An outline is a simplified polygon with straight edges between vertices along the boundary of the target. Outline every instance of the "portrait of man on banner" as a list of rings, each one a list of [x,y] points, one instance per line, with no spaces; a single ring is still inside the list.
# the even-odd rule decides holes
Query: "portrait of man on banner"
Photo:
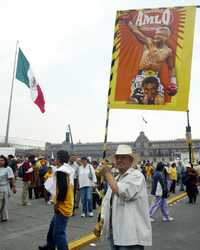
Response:
[[[192,23],[189,19],[194,17],[194,13],[190,16],[192,9],[187,9],[187,7],[177,7],[175,8],[166,8],[139,10],[119,11],[117,15],[115,38],[115,47],[117,51],[114,61],[116,65],[113,71],[114,77],[111,83],[112,91],[110,102],[114,108],[133,108],[144,109],[140,106],[145,106],[154,105],[153,109],[163,109],[162,106],[166,109],[172,110],[177,108],[182,109],[179,105],[179,100],[181,100],[180,106],[188,101],[188,95],[182,95],[184,88],[187,93],[189,89],[190,70],[182,71],[187,67],[191,68],[191,52],[188,58],[188,64],[184,65],[183,60],[192,48],[192,38],[186,38],[186,26],[188,21],[190,26]],[[193,31],[194,27],[191,27],[191,37],[193,37]],[[190,48],[185,48],[186,41]],[[185,75],[181,76],[181,71]]]
[[[165,104],[165,95],[174,96],[177,92],[177,86],[174,61],[175,61],[174,56],[172,50],[168,45],[169,40],[171,35],[171,31],[169,27],[170,17],[170,12],[167,10],[165,10],[167,14],[163,13],[166,18],[162,21],[160,20],[159,24],[152,25],[153,32],[152,36],[145,35],[145,27],[144,14],[139,14],[135,22],[132,20],[128,21],[128,25],[131,31],[136,38],[144,45],[143,52],[139,65],[138,74],[133,78],[131,86],[131,90],[130,99],[133,103],[138,104]],[[169,81],[164,88],[164,83],[161,82],[161,71],[165,64],[168,70],[169,76]],[[137,26],[139,24],[142,26]]]

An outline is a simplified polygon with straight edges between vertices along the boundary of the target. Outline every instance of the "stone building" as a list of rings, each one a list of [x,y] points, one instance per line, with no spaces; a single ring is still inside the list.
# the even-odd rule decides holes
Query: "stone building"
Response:
[[[113,155],[116,150],[118,144],[126,144],[130,145],[137,154],[140,160],[144,160],[159,161],[161,160],[166,161],[171,161],[178,157],[188,157],[188,146],[186,143],[185,139],[168,140],[158,141],[150,141],[147,137],[144,132],[140,132],[139,136],[137,138],[134,142],[126,142],[128,141],[120,142],[107,142],[107,156],[109,157]],[[63,149],[69,151],[70,153],[74,152],[81,156],[89,156],[95,159],[102,158],[103,152],[103,143],[80,143],[74,144],[72,149],[70,142],[68,141],[60,144],[55,144],[47,143],[45,148],[46,156],[50,158],[53,152],[54,155],[59,150]],[[195,154],[197,159],[200,159],[200,139],[193,139],[193,150]]]

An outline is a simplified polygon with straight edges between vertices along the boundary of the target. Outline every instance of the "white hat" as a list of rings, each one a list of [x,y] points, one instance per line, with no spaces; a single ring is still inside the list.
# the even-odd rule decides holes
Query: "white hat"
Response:
[[[133,157],[133,155],[132,148],[128,145],[120,144],[122,145],[118,145],[115,155],[128,155],[132,157]]]

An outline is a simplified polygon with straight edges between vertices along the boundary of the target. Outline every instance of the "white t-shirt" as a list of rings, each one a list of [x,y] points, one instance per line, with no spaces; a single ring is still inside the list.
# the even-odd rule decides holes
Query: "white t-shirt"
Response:
[[[9,188],[9,180],[10,178],[14,178],[13,170],[8,166],[9,167],[3,168],[1,166],[0,171],[0,191],[3,192],[7,192]]]
[[[78,174],[79,186],[80,188],[84,187],[88,187],[93,186],[93,184],[97,182],[95,171],[92,165],[88,164],[84,167],[83,165],[79,166]],[[92,180],[89,179],[89,178],[90,172],[92,176]]]

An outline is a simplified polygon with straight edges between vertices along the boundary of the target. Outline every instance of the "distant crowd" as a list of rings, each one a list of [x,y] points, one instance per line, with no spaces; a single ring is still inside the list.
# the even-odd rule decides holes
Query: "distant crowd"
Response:
[[[56,159],[48,160],[41,156],[30,155],[24,159],[18,158],[11,155],[7,157],[0,155],[0,221],[4,222],[8,220],[8,200],[12,192],[16,194],[16,179],[22,179],[21,205],[26,206],[31,205],[31,200],[42,198],[47,205],[54,205],[55,214],[62,214],[67,217],[76,215],[76,209],[81,208],[81,218],[94,216],[93,211],[102,204],[102,200],[111,184],[109,179],[117,180],[121,173],[117,160],[121,155],[115,155],[115,160],[92,161],[85,156],[81,157],[75,154],[69,156],[67,152],[62,150],[58,152]],[[149,210],[149,218],[152,223],[155,219],[155,213],[160,208],[163,216],[163,221],[172,221],[175,219],[169,215],[169,210],[167,204],[167,199],[170,194],[174,194],[178,192],[186,191],[188,196],[188,202],[192,204],[196,203],[198,192],[198,185],[200,182],[200,162],[196,162],[194,165],[189,163],[185,164],[178,158],[173,162],[159,162],[154,165],[153,162],[147,160],[130,166],[139,172],[143,175],[148,196]],[[69,195],[70,185],[73,186],[73,190]],[[112,178],[106,176],[108,171]],[[41,246],[39,249],[50,249]],[[67,209],[65,207],[66,200],[68,202]],[[67,179],[61,175],[67,175]],[[68,196],[65,195],[68,191]]]
[[[47,160],[42,156],[29,155],[26,159],[17,158],[12,155],[8,155],[8,158],[2,155],[0,158],[0,193],[5,180],[1,177],[2,167],[6,167],[9,180],[8,194],[12,189],[16,193],[15,179],[20,178],[23,183],[21,199],[22,206],[31,205],[30,201],[33,199],[43,198],[47,205],[52,205],[51,195],[45,188],[45,182],[54,175],[58,167],[56,159]],[[74,204],[73,215],[75,215],[75,211],[80,205],[80,199],[82,206],[82,213],[80,217],[93,216],[93,211],[97,206],[101,204],[101,199],[106,191],[107,189],[107,183],[102,177],[98,175],[99,170],[101,167],[101,161],[94,160],[92,161],[86,157],[81,157],[75,154],[72,154],[69,159],[69,164],[72,169],[74,182]],[[197,184],[200,183],[200,162],[196,162],[196,164],[184,164],[178,157],[174,162],[168,163],[162,163],[163,181],[166,185],[162,185],[165,193],[167,192],[167,196],[171,193],[175,193],[178,185],[178,191],[186,191],[188,195],[190,203],[196,203],[196,194],[198,193]],[[151,193],[152,189],[152,185],[155,185],[155,174],[161,163],[156,166],[151,161],[147,160],[141,162],[133,166],[141,171],[145,178],[148,192]],[[119,173],[118,169],[115,166],[115,162],[106,160],[114,177],[116,177]],[[3,220],[7,220],[6,216]]]

